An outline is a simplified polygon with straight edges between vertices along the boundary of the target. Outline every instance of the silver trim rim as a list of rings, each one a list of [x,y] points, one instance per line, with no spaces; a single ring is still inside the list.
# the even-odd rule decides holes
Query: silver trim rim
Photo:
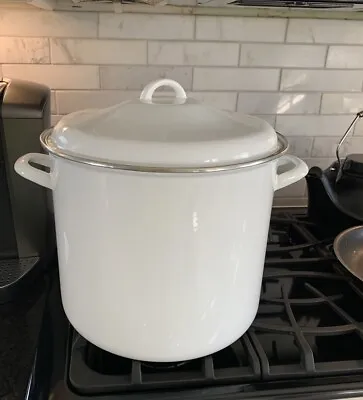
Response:
[[[156,173],[197,173],[220,172],[227,171],[256,166],[272,161],[278,158],[286,152],[288,148],[288,143],[286,138],[277,132],[279,148],[273,153],[262,158],[246,162],[226,165],[206,167],[168,167],[152,166],[115,163],[99,159],[90,159],[77,155],[68,153],[48,143],[48,139],[52,133],[52,129],[48,129],[41,134],[40,139],[41,144],[44,149],[51,154],[57,157],[66,159],[70,161],[97,167],[137,172]]]

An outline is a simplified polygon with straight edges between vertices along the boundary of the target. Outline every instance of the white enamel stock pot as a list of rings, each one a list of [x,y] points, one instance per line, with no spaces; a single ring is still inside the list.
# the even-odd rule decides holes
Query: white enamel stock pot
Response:
[[[192,359],[218,351],[238,339],[252,323],[258,307],[271,209],[274,191],[298,181],[307,173],[307,165],[296,157],[284,154],[287,148],[287,141],[264,121],[247,115],[237,120],[228,114],[205,106],[188,97],[177,82],[165,79],[148,84],[139,98],[107,109],[78,112],[64,117],[53,129],[42,133],[41,142],[48,154],[26,154],[16,162],[15,169],[22,176],[53,191],[62,299],[67,317],[78,332],[94,344],[113,353],[134,359],[163,362]],[[159,86],[169,86],[176,94],[171,97],[152,96]],[[36,168],[34,164],[49,167],[49,172]],[[277,167],[284,164],[284,173],[278,173]]]

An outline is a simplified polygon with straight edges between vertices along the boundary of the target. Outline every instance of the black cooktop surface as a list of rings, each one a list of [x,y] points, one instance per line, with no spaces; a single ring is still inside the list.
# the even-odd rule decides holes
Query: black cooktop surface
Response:
[[[85,340],[68,324],[60,307],[58,286],[55,285],[49,301],[49,312],[43,323],[43,342],[39,348],[29,390],[30,398],[38,398],[36,383],[43,382],[53,397],[64,399],[88,398],[99,399],[130,398],[225,398],[229,396],[236,398],[340,398],[363,395],[363,284],[343,270],[335,258],[332,248],[333,237],[310,221],[303,212],[275,212],[272,217],[258,314],[250,329],[237,341],[222,351],[203,358],[180,363],[148,363],[119,357],[102,350]],[[46,373],[40,369],[47,364],[47,353],[51,359]]]

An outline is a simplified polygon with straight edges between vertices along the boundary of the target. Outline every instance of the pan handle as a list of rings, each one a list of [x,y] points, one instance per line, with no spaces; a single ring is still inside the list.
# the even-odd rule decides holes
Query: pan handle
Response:
[[[341,174],[342,162],[341,164],[340,150],[344,142],[351,131],[359,119],[363,117],[363,111],[359,111],[349,126],[340,140],[337,146],[336,151],[336,155],[339,167],[339,171],[337,177],[339,178]]]

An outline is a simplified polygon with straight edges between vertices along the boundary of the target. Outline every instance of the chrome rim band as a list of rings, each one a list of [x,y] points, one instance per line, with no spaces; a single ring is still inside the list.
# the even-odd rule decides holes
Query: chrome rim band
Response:
[[[99,159],[89,159],[76,154],[68,153],[48,143],[48,139],[52,133],[52,129],[48,129],[41,134],[40,139],[41,144],[44,149],[51,154],[57,157],[69,160],[75,162],[96,167],[100,167],[118,170],[151,173],[204,173],[229,171],[256,166],[272,161],[278,158],[286,152],[288,148],[288,143],[285,137],[277,132],[279,147],[275,152],[262,158],[245,162],[225,165],[205,167],[174,167],[172,166],[168,167],[137,165],[110,162]]]

